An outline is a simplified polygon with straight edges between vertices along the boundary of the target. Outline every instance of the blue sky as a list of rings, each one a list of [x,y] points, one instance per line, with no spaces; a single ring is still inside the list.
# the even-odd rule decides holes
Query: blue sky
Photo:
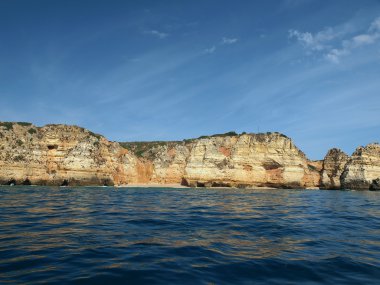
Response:
[[[380,0],[347,1],[289,0],[255,1],[112,1],[2,0],[0,6],[0,121],[28,121],[36,124],[59,123],[80,125],[116,141],[155,140],[178,140],[234,130],[238,132],[258,132],[277,131],[288,135],[312,159],[321,159],[330,147],[338,147],[351,154],[357,146],[380,140]]]

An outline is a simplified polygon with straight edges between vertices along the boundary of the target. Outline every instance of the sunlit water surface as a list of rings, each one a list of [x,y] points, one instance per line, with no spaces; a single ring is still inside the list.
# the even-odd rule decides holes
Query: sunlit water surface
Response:
[[[0,187],[0,284],[25,283],[90,284],[302,284],[380,284],[380,192],[363,191],[275,190],[195,189],[135,188],[74,188],[16,187]]]

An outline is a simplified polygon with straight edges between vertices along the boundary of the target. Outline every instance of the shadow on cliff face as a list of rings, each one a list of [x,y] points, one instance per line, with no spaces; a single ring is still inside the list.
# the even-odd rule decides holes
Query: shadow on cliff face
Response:
[[[181,184],[182,186],[186,186],[189,187],[189,185],[188,181],[184,178],[181,179]]]
[[[369,188],[369,190],[374,191],[380,191],[380,178],[376,178],[378,179],[373,180]]]
[[[49,151],[50,150],[58,149],[58,145],[49,145],[47,146]]]
[[[27,186],[31,185],[31,181],[27,178],[23,181],[22,185],[26,185]]]
[[[230,187],[232,186],[228,183],[220,182],[212,182],[211,187]]]
[[[17,184],[15,179],[12,178],[12,179],[7,182],[7,185],[11,185],[12,186]]]
[[[268,159],[268,160],[263,163],[262,162],[262,167],[266,170],[273,170],[278,169],[283,167],[284,166],[279,163],[271,159]]]

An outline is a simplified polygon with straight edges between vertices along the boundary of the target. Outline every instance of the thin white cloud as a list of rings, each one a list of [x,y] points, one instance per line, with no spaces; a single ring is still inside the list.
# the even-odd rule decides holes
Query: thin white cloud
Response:
[[[215,52],[217,48],[217,46],[230,45],[234,44],[239,40],[236,38],[231,38],[223,37],[220,42],[210,47],[203,50],[203,53],[207,54],[211,54]]]
[[[328,42],[338,37],[339,33],[335,32],[332,28],[328,28],[326,29],[321,31],[313,35],[312,33],[308,32],[301,32],[297,30],[289,30],[289,38],[295,38],[304,46],[309,49],[319,51],[328,48]]]
[[[369,32],[378,32],[376,33],[380,32],[380,17],[378,17],[378,18],[374,20],[371,24],[370,29],[369,27]]]
[[[288,31],[290,39],[294,38],[306,48],[310,52],[321,52],[326,59],[334,63],[339,63],[342,57],[351,54],[353,50],[359,47],[376,43],[380,38],[380,17],[372,22],[366,32],[348,37],[345,31],[341,31],[331,28],[327,28],[317,33],[313,34],[309,32],[302,32],[292,29]]]
[[[149,34],[156,37],[160,39],[164,39],[168,37],[169,35],[169,34],[155,30],[148,30],[143,33],[148,34]]]
[[[215,52],[216,50],[216,46],[213,46],[204,50],[204,53],[209,54],[211,54]]]
[[[236,38],[231,38],[223,37],[221,43],[223,45],[228,45],[236,43],[239,40]]]
[[[331,49],[326,55],[325,53],[325,58],[330,61],[334,63],[339,63],[341,57],[349,54],[349,51],[345,49]]]
[[[355,46],[359,46],[363,45],[370,44],[374,43],[378,37],[378,35],[360,34],[362,35],[360,35],[353,37],[352,41]]]

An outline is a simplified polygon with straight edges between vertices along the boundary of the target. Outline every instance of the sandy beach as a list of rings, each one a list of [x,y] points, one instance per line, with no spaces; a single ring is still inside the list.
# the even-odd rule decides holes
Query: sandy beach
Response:
[[[117,186],[118,187],[138,188],[136,187],[140,188],[189,188],[189,187],[181,185],[182,184],[148,184],[144,183],[146,184],[129,184]]]
[[[154,183],[156,184],[148,184],[144,183],[140,184],[139,183],[135,184],[129,184],[116,186],[116,187],[135,188],[193,188],[191,187],[186,186],[179,184],[174,184],[176,183],[170,184],[160,184]],[[227,187],[198,187],[198,189],[239,189],[244,190],[243,188]],[[265,189],[269,190],[271,189],[275,189],[277,188],[254,186],[250,187],[244,188],[248,190],[257,189]]]

